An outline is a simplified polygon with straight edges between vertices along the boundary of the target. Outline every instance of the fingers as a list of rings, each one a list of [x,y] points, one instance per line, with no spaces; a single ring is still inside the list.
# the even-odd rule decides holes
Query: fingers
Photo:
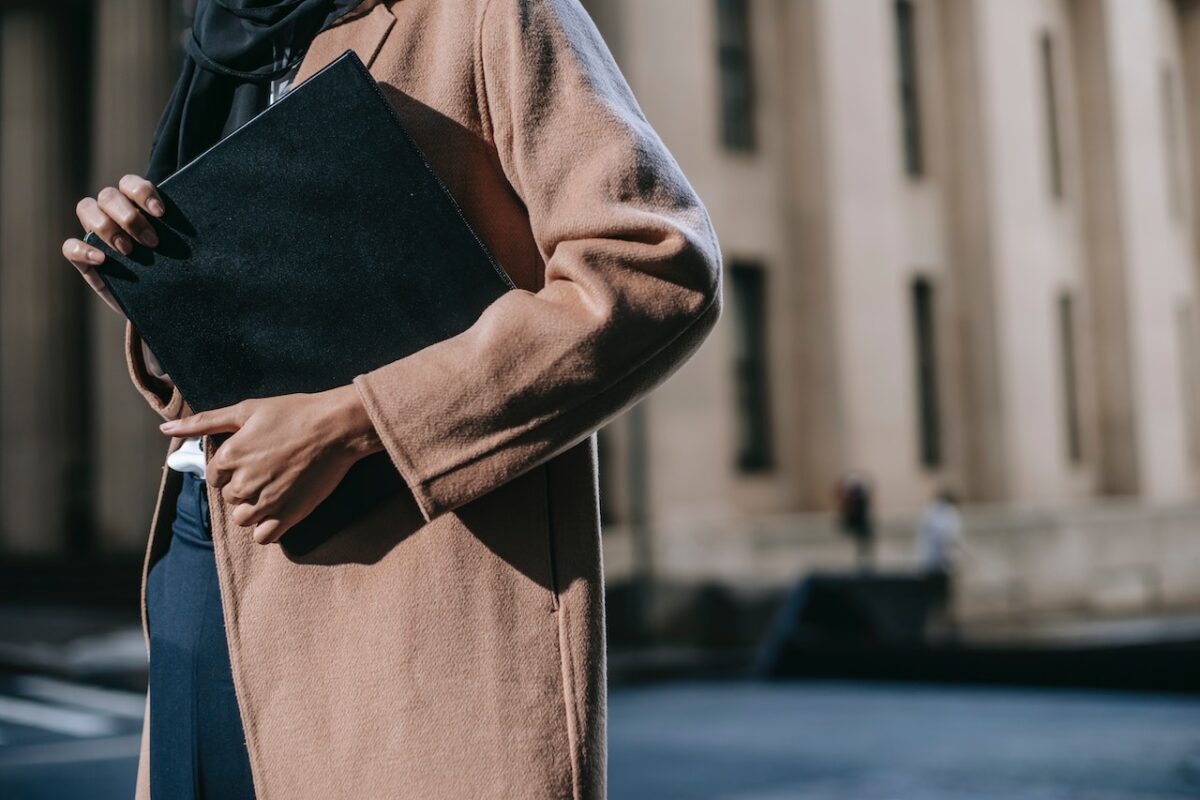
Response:
[[[109,186],[101,189],[94,198],[87,196],[76,205],[76,213],[80,223],[85,230],[96,233],[106,244],[125,255],[129,254],[135,241],[149,247],[156,247],[159,241],[156,231],[143,213],[160,218],[165,212],[165,206],[156,188],[147,179],[134,175],[126,175],[119,181],[118,188]]]
[[[261,489],[251,489],[238,476],[236,470],[222,465],[217,458],[219,451],[207,464],[206,479],[209,484],[220,489],[222,498],[231,509],[229,518],[240,527],[254,527],[252,535],[256,543],[263,545],[277,542],[294,523],[285,520],[277,498],[265,497]]]
[[[234,523],[241,527],[253,527],[252,537],[257,544],[263,545],[277,542],[292,525],[268,504],[255,505],[250,503],[240,503],[233,507],[230,517]]]
[[[278,519],[271,518],[256,524],[252,535],[256,543],[263,545],[277,542],[290,527],[282,521]]]
[[[109,217],[100,207],[95,198],[88,197],[79,201],[76,207],[77,218],[84,229],[95,234],[108,245],[115,250],[125,255],[132,253],[132,240],[121,228],[116,221]]]
[[[226,495],[225,500],[233,506],[230,517],[237,525],[243,527],[251,525],[255,522],[256,510],[255,506],[250,503],[231,503]]]
[[[62,244],[62,252],[64,256],[80,273],[90,288],[111,308],[118,313],[123,315],[123,311],[118,304],[107,286],[97,273],[95,266],[102,263],[105,258],[104,252],[77,238],[69,238]]]
[[[258,503],[260,490],[245,487],[242,482],[235,479],[225,480],[221,489],[222,497],[230,506],[248,507]]]
[[[156,232],[136,203],[120,191],[111,187],[106,187],[97,194],[96,201],[98,208],[126,232],[143,245],[154,248],[159,242]]]
[[[239,526],[246,527],[255,525],[270,517],[281,517],[279,497],[264,492],[264,487],[248,484],[244,473],[235,473],[232,477],[224,479],[221,491],[222,498],[231,508],[231,519]]]
[[[103,251],[90,245],[77,238],[69,238],[62,244],[62,252],[65,258],[82,271],[90,265],[97,265],[103,263],[105,256]]]
[[[212,458],[208,460],[206,467],[206,481],[214,488],[222,490],[230,483],[234,475],[234,466],[226,464],[227,450],[227,441],[217,449]]]
[[[165,205],[153,184],[141,176],[133,175],[125,175],[118,184],[120,191],[137,204],[140,208],[156,217],[161,217],[165,212]]]
[[[250,405],[246,403],[239,403],[232,406],[199,413],[183,418],[162,423],[159,428],[163,433],[176,437],[185,437],[236,432],[243,426],[251,411]]]
[[[253,526],[271,517],[278,517],[278,513],[271,508],[271,503],[251,501],[237,502],[230,503],[232,510],[230,515],[232,520],[238,525],[244,527]]]

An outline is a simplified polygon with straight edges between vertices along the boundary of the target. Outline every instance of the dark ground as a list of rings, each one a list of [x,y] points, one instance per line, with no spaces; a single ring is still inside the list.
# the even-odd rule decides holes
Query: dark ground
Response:
[[[940,683],[816,680],[821,667],[806,656],[807,680],[752,682],[729,677],[744,674],[751,652],[697,639],[703,647],[614,648],[610,653],[609,782],[611,800],[1190,800],[1200,800],[1200,693],[986,687]],[[145,651],[135,603],[38,604],[0,602],[0,800],[131,799],[144,703]],[[1057,629],[1034,637],[1074,645],[1140,645],[1150,642],[1199,641],[1197,616],[1188,619],[1130,620]],[[851,662],[877,678],[904,674],[894,651],[857,652]],[[723,620],[722,629],[746,622],[711,596],[689,619]],[[1076,652],[1072,668],[1058,671],[1086,684],[1100,665]],[[1161,690],[1160,674],[1138,667],[1147,674],[1136,685]],[[1187,671],[1199,663],[1190,650],[1171,669]],[[41,587],[45,576],[33,571],[28,583]],[[1031,631],[1021,630],[1018,638],[1031,641]]]
[[[1129,800],[1179,800],[1200,798],[1200,698],[1174,695],[874,684],[706,682],[615,688],[610,695],[610,797],[616,800]],[[76,798],[128,800],[132,795],[142,697],[122,690],[99,691],[67,682],[11,676],[0,683],[0,797],[9,800]]]
[[[1178,800],[1200,797],[1200,698],[1150,694],[844,683],[747,684],[672,684],[619,691],[611,697],[610,784],[613,799],[762,800]]]

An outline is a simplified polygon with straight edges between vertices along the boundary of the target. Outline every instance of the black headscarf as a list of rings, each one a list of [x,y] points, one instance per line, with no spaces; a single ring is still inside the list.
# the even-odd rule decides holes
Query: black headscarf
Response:
[[[156,131],[146,176],[153,184],[161,181],[268,106],[270,83],[297,65],[314,37],[342,16],[362,4],[360,0],[197,0],[182,70]]]

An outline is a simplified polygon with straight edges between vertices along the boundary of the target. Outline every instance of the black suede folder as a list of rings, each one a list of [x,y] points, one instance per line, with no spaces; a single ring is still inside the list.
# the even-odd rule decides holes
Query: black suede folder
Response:
[[[357,56],[348,51],[159,185],[167,213],[152,220],[161,242],[153,249],[136,244],[130,256],[120,255],[90,233],[86,240],[108,255],[99,271],[136,330],[194,411],[204,411],[251,398],[320,391],[348,384],[354,377],[464,331],[513,284],[482,243]],[[396,492],[408,491],[385,452],[358,461],[331,496],[280,540],[289,551],[303,555]]]

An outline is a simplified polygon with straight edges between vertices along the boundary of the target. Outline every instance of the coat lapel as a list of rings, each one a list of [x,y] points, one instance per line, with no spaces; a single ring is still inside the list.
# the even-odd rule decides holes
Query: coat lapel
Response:
[[[353,50],[369,70],[383,41],[397,20],[382,0],[366,0],[360,8],[331,26],[314,38],[302,60],[292,85],[297,85],[334,60],[348,49]]]

